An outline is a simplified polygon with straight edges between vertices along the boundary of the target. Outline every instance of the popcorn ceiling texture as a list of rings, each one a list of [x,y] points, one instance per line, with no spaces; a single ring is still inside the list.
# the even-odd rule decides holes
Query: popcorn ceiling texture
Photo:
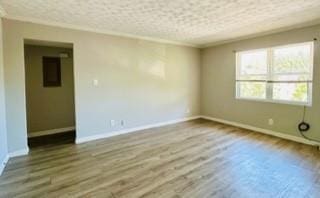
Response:
[[[42,20],[53,23],[60,23],[79,26],[102,31],[110,31],[134,35],[187,43],[195,45],[203,45],[222,41],[283,28],[287,28],[306,23],[320,23],[320,0],[31,0],[0,0],[0,3],[5,10],[7,18],[12,18]]]

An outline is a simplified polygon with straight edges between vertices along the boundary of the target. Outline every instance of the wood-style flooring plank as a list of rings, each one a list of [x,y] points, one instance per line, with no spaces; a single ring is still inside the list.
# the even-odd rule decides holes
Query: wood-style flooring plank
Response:
[[[215,122],[200,119],[182,123],[155,128],[99,140],[77,145],[69,143],[56,145],[39,146],[31,150],[30,154],[27,156],[10,159],[0,180],[0,197],[105,197],[109,198],[136,197],[184,197],[188,198],[227,197],[320,197],[320,152],[314,147]]]

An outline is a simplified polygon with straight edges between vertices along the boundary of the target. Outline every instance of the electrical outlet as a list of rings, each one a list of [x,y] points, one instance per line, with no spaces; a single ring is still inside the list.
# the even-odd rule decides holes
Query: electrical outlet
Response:
[[[116,123],[115,120],[110,120],[110,124],[112,127],[115,126]]]
[[[270,125],[274,125],[274,121],[271,117],[268,121],[269,126]]]
[[[190,113],[190,109],[188,107],[186,110],[186,113]]]
[[[124,126],[125,124],[124,120],[121,120],[120,124],[122,125],[120,126]]]

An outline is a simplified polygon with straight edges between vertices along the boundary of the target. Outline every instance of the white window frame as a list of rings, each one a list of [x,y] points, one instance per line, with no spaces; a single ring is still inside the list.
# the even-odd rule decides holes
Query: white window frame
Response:
[[[312,106],[312,95],[313,83],[314,55],[314,42],[302,42],[304,43],[300,43],[285,45],[278,46],[267,48],[263,48],[251,50],[241,51],[236,52],[236,79],[235,83],[236,85],[236,89],[235,98],[241,100],[255,101],[262,102],[278,103],[283,104],[297,105],[306,106]],[[310,60],[312,60],[311,67],[311,74],[310,74],[312,78],[310,81],[305,81],[307,82],[308,90],[308,101],[306,102],[293,101],[283,100],[279,100],[273,99],[273,84],[271,78],[272,80],[273,72],[272,73],[273,65],[273,53],[275,49],[290,47],[301,46],[306,45],[306,44],[311,46]],[[250,52],[257,52],[260,51],[266,51],[267,53],[267,72],[266,76],[267,80],[255,81],[258,82],[266,82],[266,98],[264,99],[257,98],[241,97],[240,94],[240,86],[238,86],[238,82],[242,82],[239,79],[241,75],[240,74],[240,66],[241,68],[240,58],[242,54]],[[289,81],[293,83],[295,82],[293,81]],[[250,82],[249,80],[246,82]],[[279,81],[282,82],[284,81]]]

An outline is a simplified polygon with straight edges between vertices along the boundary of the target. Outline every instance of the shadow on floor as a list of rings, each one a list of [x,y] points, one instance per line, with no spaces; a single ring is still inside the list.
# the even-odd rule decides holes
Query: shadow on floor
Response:
[[[75,143],[75,135],[76,135],[75,131],[71,131],[67,132],[57,134],[49,135],[48,135],[37,137],[28,138],[28,144],[29,148],[34,148],[42,146],[56,145],[69,144]]]

